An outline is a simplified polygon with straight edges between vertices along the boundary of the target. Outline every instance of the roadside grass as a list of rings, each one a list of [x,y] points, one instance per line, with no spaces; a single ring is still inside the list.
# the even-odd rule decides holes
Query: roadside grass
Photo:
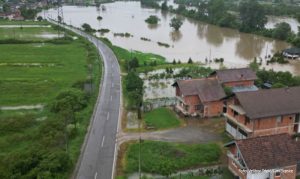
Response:
[[[156,129],[164,129],[176,127],[179,127],[181,123],[180,120],[173,111],[167,108],[158,108],[148,112],[144,113],[144,121],[147,127],[153,127]]]
[[[0,19],[0,25],[49,25],[49,22],[45,21],[35,21],[31,20],[21,21],[13,21],[2,19]]]
[[[185,63],[178,64],[169,63],[165,63],[167,64],[162,64],[155,66],[142,66],[137,68],[137,72],[142,73],[146,73],[152,71],[163,69],[170,68],[174,69],[177,68],[182,68],[195,67],[203,65],[204,64],[198,63],[191,63],[193,64]]]
[[[25,40],[45,40],[58,37],[57,36],[57,31],[50,27],[27,27],[19,28],[21,27],[14,28],[10,28],[0,27],[0,40],[12,39]],[[52,36],[48,38],[45,36],[50,35]]]
[[[191,145],[175,143],[171,143],[155,141],[143,141],[141,144],[141,168],[142,172],[158,174],[166,175],[166,173],[173,173],[179,170],[181,170],[199,166],[204,166],[217,164],[220,162],[221,150],[220,146],[216,144],[211,143],[207,144],[195,144]],[[138,171],[139,157],[139,143],[137,142],[135,143],[129,144],[125,154],[124,173],[129,174],[133,173]]]
[[[150,63],[156,62],[156,65],[159,65],[166,64],[166,60],[165,57],[155,54],[151,53],[147,53],[133,50],[127,50],[121,47],[116,46],[111,43],[108,39],[104,38],[100,38],[100,40],[101,40],[112,49],[116,56],[120,64],[121,68],[121,69],[124,73],[126,71],[125,67],[126,61],[128,61],[134,58],[135,57],[138,59],[140,67],[141,66],[150,66]]]

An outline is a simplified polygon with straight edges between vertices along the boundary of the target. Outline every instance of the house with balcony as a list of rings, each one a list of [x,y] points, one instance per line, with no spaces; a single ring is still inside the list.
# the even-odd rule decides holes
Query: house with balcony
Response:
[[[176,89],[176,97],[178,101],[177,105],[175,106],[175,110],[182,113],[187,116],[192,116],[209,117],[218,116],[222,115],[223,103],[222,99],[227,96],[226,95],[221,85],[216,78],[203,78],[199,79],[181,80],[176,81],[173,85]]]
[[[240,140],[236,140],[225,145],[228,149],[227,155],[228,161],[228,168],[237,178],[242,179],[295,179],[297,172],[297,164],[299,160],[299,143],[294,140],[290,135],[286,134],[279,134],[273,135],[251,138]]]
[[[254,85],[254,83],[257,78],[256,74],[252,69],[248,68],[237,68],[235,69],[227,69],[217,70],[211,73],[210,76],[211,77],[216,78],[220,84],[224,87],[228,87],[232,89],[233,92],[250,91],[255,91],[259,89]]]
[[[242,139],[260,136],[271,135],[283,133],[294,134],[300,132],[299,122],[300,118],[300,87],[292,87],[288,88],[273,89],[243,92],[238,92],[228,99],[227,100],[227,109],[224,115],[226,119],[226,131],[236,139]]]

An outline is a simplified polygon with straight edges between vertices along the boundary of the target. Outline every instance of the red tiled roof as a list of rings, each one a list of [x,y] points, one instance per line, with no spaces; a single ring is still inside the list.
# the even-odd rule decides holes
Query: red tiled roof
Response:
[[[216,101],[226,97],[226,95],[222,87],[215,78],[202,78],[202,79],[182,80],[177,81],[172,85],[178,85],[179,88],[181,92],[184,96],[197,95],[198,95],[201,101],[204,102]]]
[[[235,93],[238,100],[245,111],[247,116],[251,119],[254,119],[275,116],[289,114],[300,113],[300,87],[291,87],[289,88],[271,89],[254,91],[242,92]]]
[[[265,169],[273,169],[287,166],[296,165],[299,159],[299,155],[297,143],[293,140],[291,136],[287,134],[277,134],[279,135],[274,135],[259,137],[251,138],[240,140],[234,141],[240,151],[248,169],[258,169],[256,170]]]
[[[210,74],[212,75],[216,75],[220,83],[232,82],[241,81],[256,80],[257,78],[256,74],[252,69],[248,68],[240,68],[236,69],[231,69],[217,70]]]

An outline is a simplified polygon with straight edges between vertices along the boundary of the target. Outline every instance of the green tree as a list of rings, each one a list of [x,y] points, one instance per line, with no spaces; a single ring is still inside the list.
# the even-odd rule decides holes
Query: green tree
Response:
[[[247,0],[242,2],[241,1],[239,8],[241,23],[241,30],[248,32],[251,31],[256,30],[263,29],[267,21],[267,20],[264,9],[256,0]]]
[[[276,23],[273,33],[273,38],[276,38],[281,40],[285,40],[290,36],[288,35],[292,34],[291,27],[288,23],[284,22],[282,22],[277,24]]]
[[[222,18],[226,11],[224,1],[222,0],[210,0],[208,4],[208,8],[207,9],[209,18],[212,23],[216,23]]]
[[[11,7],[8,3],[4,3],[2,6],[3,12],[7,13],[11,12]]]
[[[160,19],[156,16],[155,15],[151,15],[144,21],[147,22],[149,24],[157,24]]]
[[[143,80],[134,72],[129,72],[124,81],[125,81],[125,88],[127,92],[128,100],[128,107],[134,109],[139,109],[139,108],[143,101]]]
[[[37,19],[38,21],[42,21],[44,19],[40,16],[38,16]]]
[[[99,21],[101,21],[103,18],[100,16],[98,16],[97,19]]]
[[[175,31],[178,31],[182,25],[183,23],[181,19],[174,17],[171,19],[170,26],[170,27],[174,28]]]
[[[168,9],[167,1],[166,0],[162,3],[161,8],[162,11],[167,11]]]
[[[82,25],[82,27],[85,32],[89,32],[90,33],[95,31],[89,24],[85,23]]]
[[[192,64],[193,62],[191,58],[188,59],[188,64]]]

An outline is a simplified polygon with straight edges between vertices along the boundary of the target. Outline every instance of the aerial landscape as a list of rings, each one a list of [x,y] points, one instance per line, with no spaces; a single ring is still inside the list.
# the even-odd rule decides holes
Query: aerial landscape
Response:
[[[0,179],[143,179],[300,179],[300,0],[28,0],[0,0]]]

